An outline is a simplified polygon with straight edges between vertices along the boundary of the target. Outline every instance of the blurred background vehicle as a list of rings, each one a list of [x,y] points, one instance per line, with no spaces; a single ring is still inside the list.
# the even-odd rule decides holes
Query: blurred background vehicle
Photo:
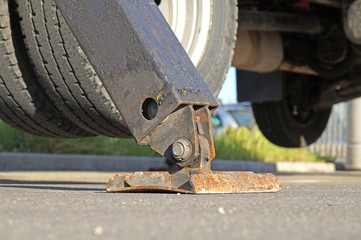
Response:
[[[214,135],[216,135],[226,128],[230,127],[232,128],[236,128],[244,126],[251,128],[255,125],[255,121],[253,117],[250,103],[240,103],[238,104],[221,105],[212,115],[212,123],[213,131]]]

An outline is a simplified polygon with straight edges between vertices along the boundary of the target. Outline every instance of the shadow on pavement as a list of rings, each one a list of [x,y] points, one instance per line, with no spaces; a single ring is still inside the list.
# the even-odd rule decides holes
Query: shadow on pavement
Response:
[[[26,181],[6,180],[0,180],[0,187],[3,188],[14,188],[35,189],[51,190],[72,191],[90,191],[105,192],[105,183],[103,182],[78,182],[56,181]],[[68,187],[63,185],[101,185],[102,186],[98,188],[76,187],[70,186]],[[49,185],[47,186],[41,186],[43,185]],[[61,185],[63,186],[55,186],[57,185]]]

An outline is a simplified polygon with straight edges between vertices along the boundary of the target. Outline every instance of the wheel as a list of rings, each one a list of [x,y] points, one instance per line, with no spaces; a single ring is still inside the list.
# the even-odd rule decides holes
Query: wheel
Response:
[[[162,13],[188,54],[193,63],[197,68],[201,76],[215,97],[219,94],[226,76],[226,74],[231,64],[236,39],[238,11],[237,5],[237,1],[233,0],[226,0],[222,1],[214,0],[207,1],[201,0],[158,0],[157,2]]]
[[[283,100],[275,102],[252,103],[252,107],[255,119],[263,135],[271,142],[279,146],[291,148],[304,147],[313,143],[321,136],[327,124],[331,112],[331,108],[320,111],[315,111],[311,109],[303,111],[301,107],[297,110],[296,106],[290,103],[290,98],[286,96]]]
[[[47,137],[65,137],[69,138],[76,137],[86,137],[92,135],[69,121],[52,105],[47,97],[33,80],[33,76],[26,63],[23,58],[19,59],[17,53],[22,50],[13,37],[13,31],[11,27],[8,0],[0,0],[0,67],[0,117],[3,121],[20,130],[37,135]]]
[[[116,137],[126,137],[130,134],[120,114],[113,103],[103,85],[88,61],[55,5],[54,1],[28,0],[16,0],[23,39],[26,46],[28,56],[36,74],[39,82],[59,110],[73,122],[92,134]],[[165,16],[171,24],[185,46],[203,78],[213,93],[217,95],[220,90],[231,62],[237,27],[237,0],[218,1],[188,0],[163,0],[158,2],[160,9],[163,10]],[[189,29],[186,25],[191,18],[192,24]],[[173,9],[172,13],[168,9]]]

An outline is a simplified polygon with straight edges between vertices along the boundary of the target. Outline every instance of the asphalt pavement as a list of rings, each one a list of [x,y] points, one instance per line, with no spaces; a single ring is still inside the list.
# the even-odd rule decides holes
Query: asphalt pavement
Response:
[[[327,175],[279,175],[283,190],[277,193],[222,194],[216,195],[187,195],[156,193],[105,193],[105,183],[114,173],[108,172],[0,172],[0,240],[23,239],[27,240],[56,239],[206,239],[336,239],[361,239],[361,172],[339,172]]]

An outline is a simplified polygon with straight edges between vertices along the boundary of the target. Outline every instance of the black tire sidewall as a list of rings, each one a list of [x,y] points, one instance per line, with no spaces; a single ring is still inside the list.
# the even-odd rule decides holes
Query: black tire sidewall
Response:
[[[278,118],[280,121],[280,126],[288,137],[288,139],[292,145],[297,146],[303,147],[311,144],[315,142],[322,134],[327,125],[330,114],[331,114],[332,108],[312,113],[313,114],[310,120],[305,123],[300,123],[295,120],[292,116],[290,111],[288,108],[286,100],[282,100],[276,104],[279,109],[278,114]],[[302,140],[301,138],[305,138]]]
[[[255,118],[259,128],[265,137],[271,142],[279,146],[293,148],[300,147],[304,147],[315,142],[322,134],[327,125],[332,108],[316,112],[313,113],[313,117],[306,123],[302,124],[298,122],[292,117],[287,105],[287,100],[283,99],[282,101],[276,102],[252,103],[252,106]]]

